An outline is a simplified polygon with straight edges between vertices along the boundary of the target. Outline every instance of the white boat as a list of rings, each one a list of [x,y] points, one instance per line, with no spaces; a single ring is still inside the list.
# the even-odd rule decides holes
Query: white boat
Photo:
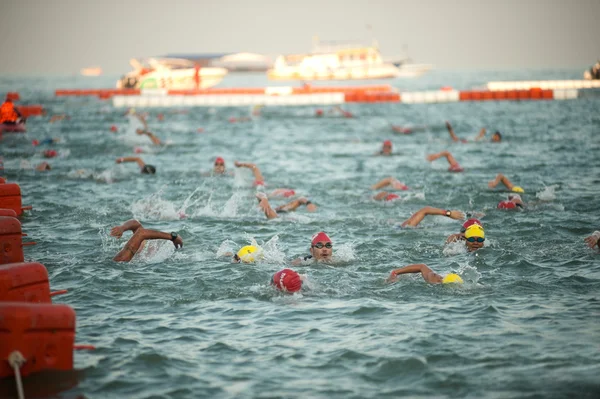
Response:
[[[276,59],[274,66],[266,72],[270,80],[333,80],[372,79],[405,77],[417,77],[431,69],[431,65],[423,64],[411,64],[403,61],[393,62],[385,62],[382,58],[377,45],[367,46],[342,44],[332,45],[324,45],[316,44],[311,54],[303,54],[280,56]]]
[[[188,90],[208,88],[217,85],[227,75],[228,71],[224,68],[200,67],[193,62],[185,59],[167,58],[150,58],[146,60],[131,59],[130,64],[135,69],[122,77],[117,83],[116,87],[120,89],[125,88],[154,89],[158,88]]]

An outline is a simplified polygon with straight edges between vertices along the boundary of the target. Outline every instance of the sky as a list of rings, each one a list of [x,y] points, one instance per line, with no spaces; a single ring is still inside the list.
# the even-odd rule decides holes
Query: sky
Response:
[[[439,69],[482,69],[491,70],[513,68],[588,68],[600,58],[600,42],[598,34],[600,23],[600,0],[324,0],[194,0],[0,0],[0,49],[2,56],[0,75],[66,75],[77,73],[82,67],[101,66],[106,74],[124,74],[130,70],[128,59],[177,53],[220,53],[250,51],[269,55],[310,52],[315,34],[323,40],[345,40],[369,42],[376,37],[384,58],[410,56],[415,62],[432,64]]]

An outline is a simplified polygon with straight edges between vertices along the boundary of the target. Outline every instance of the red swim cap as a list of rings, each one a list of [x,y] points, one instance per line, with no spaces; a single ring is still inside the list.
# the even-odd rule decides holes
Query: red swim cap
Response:
[[[216,164],[218,163],[222,163],[224,164],[225,162],[223,158],[222,157],[218,157],[216,158],[214,163]]]
[[[392,146],[392,144],[391,140],[385,140],[383,143],[384,146]]]
[[[40,140],[35,139],[33,140],[32,141],[32,145],[34,146],[38,146],[40,144],[39,141]]]
[[[57,156],[58,154],[56,150],[52,150],[48,149],[50,150],[45,150],[43,153],[44,157],[48,158],[52,158]]]
[[[278,289],[282,291],[293,292],[299,291],[302,287],[302,281],[298,273],[291,269],[283,269],[273,275],[272,284]]]
[[[110,127],[110,130],[113,132],[117,132],[118,130],[117,126],[113,125]]]
[[[314,245],[319,242],[332,242],[331,240],[325,232],[320,232],[312,236],[311,245]]]
[[[510,201],[502,201],[498,203],[497,208],[500,209],[513,209],[517,207],[517,206],[514,202]]]
[[[294,196],[295,195],[295,191],[293,189],[289,189],[283,192],[283,196],[287,198],[288,197]]]
[[[321,109],[317,109],[315,112],[316,115],[318,116],[322,116],[323,114],[323,110]]]
[[[476,224],[483,227],[481,222],[478,219],[472,218],[463,223],[462,227],[461,232],[464,232],[466,229],[472,225]]]
[[[391,193],[392,194],[388,194],[384,199],[386,201],[390,201],[401,198],[397,194]]]

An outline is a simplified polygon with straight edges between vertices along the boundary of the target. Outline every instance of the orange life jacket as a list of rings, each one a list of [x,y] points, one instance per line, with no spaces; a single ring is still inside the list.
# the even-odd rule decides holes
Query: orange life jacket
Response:
[[[15,110],[14,104],[11,102],[7,101],[5,102],[4,102],[0,108],[0,123],[9,122],[16,122],[19,117],[19,116]]]

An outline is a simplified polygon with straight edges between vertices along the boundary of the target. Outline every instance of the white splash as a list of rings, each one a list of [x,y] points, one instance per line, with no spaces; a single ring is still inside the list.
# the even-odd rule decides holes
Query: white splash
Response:
[[[443,252],[442,252],[444,256],[451,256],[459,254],[467,253],[465,242],[461,240],[454,242],[445,245]]]
[[[542,191],[536,193],[536,197],[541,200],[544,201],[551,201],[556,199],[556,195],[555,190],[559,187],[557,184],[545,187]]]

